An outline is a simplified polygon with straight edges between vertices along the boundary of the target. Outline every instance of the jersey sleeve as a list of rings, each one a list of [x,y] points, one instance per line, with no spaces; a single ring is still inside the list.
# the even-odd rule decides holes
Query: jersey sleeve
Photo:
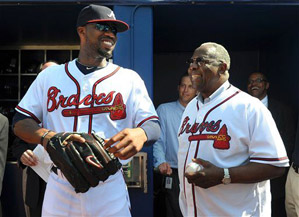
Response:
[[[37,123],[41,123],[42,122],[43,92],[44,88],[42,84],[42,81],[44,76],[44,72],[38,75],[29,88],[24,96],[19,103],[16,108],[16,111],[19,112],[24,115],[29,116],[34,119]]]
[[[134,78],[131,78],[134,80],[132,90],[131,97],[130,97],[133,101],[133,114],[135,114],[134,121],[133,125],[136,127],[140,127],[143,123],[149,120],[158,120],[158,117],[151,99],[150,98],[148,94],[147,90],[143,81],[140,77],[139,75],[135,74]]]
[[[153,146],[153,147],[154,167],[158,167],[161,163],[166,162],[165,154],[166,152],[166,148],[165,144],[166,138],[165,139],[166,134],[164,114],[165,110],[164,111],[163,106],[160,105],[157,109],[157,111],[159,118],[160,122],[161,132],[160,136],[158,140]]]
[[[289,162],[283,142],[278,130],[275,122],[270,112],[262,103],[258,103],[258,105],[253,109],[249,108],[249,114],[248,118],[249,122],[250,140],[249,151],[250,161],[253,162],[268,164],[281,167],[285,167],[289,166],[288,162]]]

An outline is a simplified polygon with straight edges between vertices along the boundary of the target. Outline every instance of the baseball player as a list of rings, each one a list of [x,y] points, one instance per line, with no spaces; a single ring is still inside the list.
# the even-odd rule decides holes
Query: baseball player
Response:
[[[271,114],[259,100],[241,91],[229,83],[228,79],[229,75],[230,59],[229,54],[223,46],[215,43],[204,43],[194,51],[192,58],[188,62],[190,66],[189,75],[191,76],[192,82],[197,87],[200,94],[188,104],[183,114],[178,135],[179,143],[178,158],[180,186],[180,206],[184,216],[271,216],[271,199],[269,179],[281,176],[288,165],[288,160],[283,143]],[[185,173],[186,167],[192,161],[202,165],[204,168],[194,173]]]
[[[40,73],[16,108],[17,113],[14,118],[14,131],[17,136],[29,143],[39,143],[48,148],[48,141],[60,132],[77,132],[94,133],[101,137],[106,139],[106,149],[120,159],[126,160],[142,149],[144,143],[153,143],[159,138],[160,130],[158,119],[153,105],[149,97],[143,81],[136,72],[118,66],[107,61],[111,56],[117,41],[117,33],[126,31],[130,27],[124,22],[116,19],[112,10],[106,7],[95,5],[89,5],[81,10],[77,22],[77,31],[80,38],[80,50],[78,58],[63,65],[49,67]],[[86,193],[76,193],[61,171],[54,167],[47,184],[42,212],[42,216],[131,216],[127,190],[121,170],[111,176],[105,181],[100,183],[95,187],[90,188]],[[68,140],[84,143],[85,139],[77,134],[71,134]],[[37,124],[42,122],[42,128]]]

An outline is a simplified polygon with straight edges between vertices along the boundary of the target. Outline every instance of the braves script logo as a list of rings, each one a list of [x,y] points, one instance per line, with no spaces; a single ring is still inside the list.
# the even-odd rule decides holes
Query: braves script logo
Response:
[[[88,115],[103,113],[109,113],[111,120],[118,120],[126,118],[126,106],[123,102],[123,96],[119,93],[115,94],[115,91],[111,91],[111,92],[107,94],[103,93],[93,95],[91,94],[86,95],[80,102],[79,99],[79,94],[74,94],[67,97],[61,94],[58,94],[62,91],[55,87],[51,87],[48,91],[47,110],[51,112],[58,109],[59,107],[66,108],[62,110],[62,115],[66,117],[70,117]],[[86,108],[78,108],[78,106],[82,104],[86,106],[91,106]],[[76,108],[67,108],[72,106],[76,106]],[[111,103],[112,101],[112,105],[107,105]],[[97,105],[99,106],[94,106],[94,104]]]
[[[229,149],[230,146],[229,142],[231,138],[227,133],[227,128],[225,124],[220,128],[220,126],[221,120],[208,122],[204,122],[200,124],[195,122],[192,126],[189,122],[190,118],[187,116],[184,120],[180,129],[179,136],[185,132],[187,134],[193,134],[188,137],[189,141],[212,140],[214,141],[213,146],[216,149]],[[203,131],[210,132],[212,133],[202,134]],[[218,131],[217,135],[214,133]]]

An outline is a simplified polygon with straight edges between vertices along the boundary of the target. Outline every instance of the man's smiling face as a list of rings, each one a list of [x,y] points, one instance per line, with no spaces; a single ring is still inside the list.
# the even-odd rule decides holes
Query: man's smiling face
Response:
[[[269,83],[261,73],[252,73],[249,78],[248,80],[247,87],[248,93],[253,96],[260,99],[261,100],[267,95],[267,91],[269,87]]]

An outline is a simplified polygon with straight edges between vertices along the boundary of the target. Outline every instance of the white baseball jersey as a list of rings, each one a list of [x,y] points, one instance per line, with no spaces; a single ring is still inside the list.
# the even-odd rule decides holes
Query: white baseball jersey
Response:
[[[137,73],[131,70],[118,67],[117,65],[110,63],[105,67],[89,74],[85,75],[78,69],[74,60],[67,64],[49,67],[38,75],[36,79],[32,84],[24,97],[16,108],[17,111],[25,115],[29,115],[37,121],[42,123],[45,128],[58,132],[86,132],[91,133],[93,130],[98,135],[104,138],[109,138],[126,128],[134,128],[140,126],[145,122],[149,120],[158,119],[155,109],[149,96],[143,81]],[[82,213],[86,216],[114,216],[126,213],[128,211],[127,194],[126,186],[121,171],[110,177],[103,183],[83,194],[76,194],[73,189],[63,176],[57,176],[52,172],[48,182],[43,208],[43,215],[62,215],[70,216]],[[127,210],[123,213],[121,209]]]
[[[288,160],[284,146],[274,121],[268,109],[257,99],[241,91],[233,86],[227,81],[203,103],[197,97],[190,102],[184,111],[178,135],[179,141],[178,162],[179,168],[180,190],[180,206],[184,216],[271,216],[271,203],[270,184],[269,180],[250,184],[237,184],[233,183],[228,185],[221,184],[205,189],[189,184],[187,180],[184,176],[186,165],[191,162],[191,158],[201,158],[210,162],[219,167],[224,168],[236,167],[250,162],[254,162],[282,167],[288,167]]]

